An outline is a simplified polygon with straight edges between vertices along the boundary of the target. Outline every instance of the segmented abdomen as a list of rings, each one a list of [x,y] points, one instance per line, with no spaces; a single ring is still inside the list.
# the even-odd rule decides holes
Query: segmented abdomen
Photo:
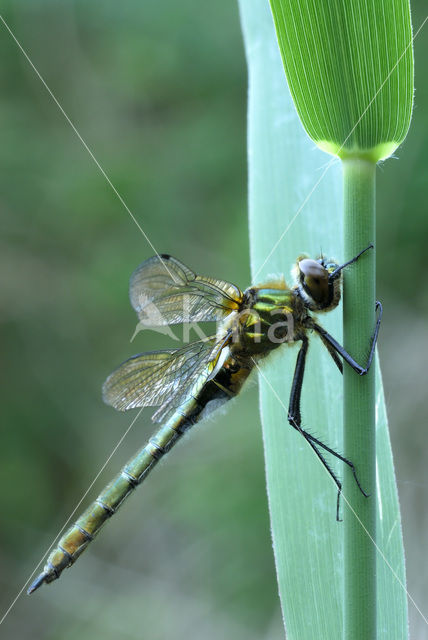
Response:
[[[58,578],[64,569],[72,565],[98,533],[104,524],[118,509],[124,501],[147,476],[156,464],[171,448],[179,440],[183,433],[199,420],[203,411],[211,401],[226,401],[238,392],[250,370],[229,370],[230,360],[227,360],[214,379],[206,383],[196,398],[191,395],[185,403],[177,407],[172,415],[151,438],[128,462],[114,479],[109,483],[95,500],[61,538],[49,556],[42,572],[30,586],[27,593],[32,593],[44,582],[49,583]]]

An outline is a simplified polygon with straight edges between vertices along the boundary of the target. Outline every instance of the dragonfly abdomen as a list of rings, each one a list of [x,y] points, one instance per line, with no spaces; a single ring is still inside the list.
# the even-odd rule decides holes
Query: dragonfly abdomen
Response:
[[[186,411],[177,410],[165,424],[159,429],[142,449],[132,458],[126,464],[119,473],[105,488],[96,499],[62,537],[48,558],[43,571],[29,588],[28,593],[32,592],[44,582],[49,583],[58,578],[64,569],[72,565],[98,533],[104,524],[118,509],[125,500],[144,479],[160,459],[164,456],[183,434],[185,430],[195,422],[194,418],[189,420]],[[185,405],[194,404],[199,409],[194,401]],[[187,412],[193,407],[186,406]]]
[[[206,381],[203,386],[197,381],[185,401],[172,412],[166,421],[144,446],[136,453],[62,537],[48,558],[43,571],[30,586],[28,592],[32,593],[44,582],[49,583],[57,579],[64,569],[72,565],[95,537],[108,519],[114,514],[125,500],[146,477],[157,463],[174,445],[189,428],[205,416],[204,411],[212,401],[225,402],[236,394],[250,372],[249,368],[240,368],[233,359],[228,359],[213,380]]]

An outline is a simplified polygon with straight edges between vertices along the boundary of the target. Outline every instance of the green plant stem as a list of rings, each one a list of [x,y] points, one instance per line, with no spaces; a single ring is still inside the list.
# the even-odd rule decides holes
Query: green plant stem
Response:
[[[344,639],[349,640],[371,640],[376,638],[376,550],[371,538],[376,539],[376,458],[375,435],[375,363],[366,376],[360,377],[350,367],[344,366],[344,455],[356,465],[358,477],[369,498],[365,498],[358,489],[351,473],[346,473],[344,480],[344,495],[354,511],[345,504],[344,508],[345,564],[345,576]],[[375,250],[364,253],[357,263],[344,270],[344,347],[358,362],[365,366],[375,322]],[[344,234],[345,260],[352,258],[371,243],[375,244],[375,164],[359,158],[349,158],[343,162],[344,180],[344,205],[345,209]]]

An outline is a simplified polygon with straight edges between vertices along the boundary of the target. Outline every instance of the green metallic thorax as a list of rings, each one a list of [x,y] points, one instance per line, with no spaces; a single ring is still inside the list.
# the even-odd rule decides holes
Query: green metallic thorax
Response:
[[[241,349],[251,355],[265,355],[285,342],[294,342],[305,329],[305,323],[309,317],[308,312],[303,302],[294,289],[280,288],[253,288],[245,290],[246,306],[233,321],[236,326],[232,327],[237,336],[236,343],[232,350],[236,353]]]

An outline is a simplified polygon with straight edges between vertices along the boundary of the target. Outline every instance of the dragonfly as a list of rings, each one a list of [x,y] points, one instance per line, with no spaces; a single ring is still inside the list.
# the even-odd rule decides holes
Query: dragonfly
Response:
[[[288,287],[283,277],[243,290],[223,280],[197,275],[178,260],[165,254],[149,258],[136,269],[130,279],[130,301],[140,320],[145,323],[148,315],[160,326],[190,322],[217,321],[216,334],[178,348],[141,353],[126,360],[106,380],[103,386],[103,400],[120,412],[141,407],[157,407],[151,420],[162,425],[142,448],[135,454],[61,538],[47,560],[42,572],[29,587],[28,593],[32,593],[44,583],[50,583],[58,578],[64,569],[72,565],[132,492],[143,482],[158,462],[190,428],[218,407],[238,394],[251,373],[268,355],[285,343],[300,343],[291,391],[287,418],[290,425],[301,434],[324,465],[337,487],[336,519],[339,519],[339,501],[342,483],[325,459],[326,452],[333,455],[349,467],[361,492],[367,496],[360,483],[353,463],[301,427],[301,394],[310,334],[316,332],[341,373],[344,361],[360,376],[367,374],[372,363],[382,315],[382,305],[376,301],[376,321],[365,366],[360,365],[317,321],[315,313],[332,311],[340,303],[343,269],[355,262],[368,250],[374,248],[371,244],[352,259],[340,265],[323,257],[312,259],[305,255],[298,256],[294,269],[295,286]],[[147,313],[155,307],[156,313]]]

